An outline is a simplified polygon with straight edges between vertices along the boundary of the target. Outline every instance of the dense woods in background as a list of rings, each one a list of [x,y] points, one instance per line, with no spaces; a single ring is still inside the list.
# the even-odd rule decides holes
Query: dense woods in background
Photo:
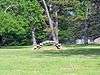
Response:
[[[36,42],[39,43],[46,40],[52,40],[52,36],[51,34],[52,30],[49,25],[48,17],[46,13],[45,7],[43,3],[43,0],[0,0],[0,45],[30,45],[33,43],[35,44]],[[89,38],[94,39],[98,37],[99,37],[100,33],[100,1],[98,0],[45,0],[50,16],[50,18],[53,20],[55,27],[54,31],[55,29],[56,36],[58,35],[59,37],[59,42],[64,43],[74,43],[76,39],[80,39],[81,38],[85,40],[85,43],[87,43],[87,39]],[[58,23],[58,27],[57,29],[57,25]],[[57,34],[58,32],[59,34]]]

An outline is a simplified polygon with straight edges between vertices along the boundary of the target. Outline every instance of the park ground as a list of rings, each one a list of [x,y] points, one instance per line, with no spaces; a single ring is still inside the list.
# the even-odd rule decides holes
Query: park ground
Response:
[[[60,50],[58,50],[54,47],[48,46],[44,47],[39,50],[32,50],[32,48],[31,46],[19,47],[20,46],[14,47],[6,47],[0,48],[0,75],[100,75],[100,48],[99,44],[98,46],[91,45],[89,46],[65,46]]]

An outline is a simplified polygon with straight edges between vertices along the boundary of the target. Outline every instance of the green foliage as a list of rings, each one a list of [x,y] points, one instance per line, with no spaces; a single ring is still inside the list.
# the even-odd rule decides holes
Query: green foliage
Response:
[[[87,3],[88,1],[73,0],[61,0],[63,1],[59,0],[50,0],[49,4],[50,3],[54,5],[58,6],[59,10],[58,16],[59,20],[59,31],[60,29],[59,34],[60,40],[69,39],[74,39],[82,37],[81,36],[81,32],[82,32],[81,28],[81,24],[86,18],[87,10],[86,12],[87,8]]]
[[[2,38],[10,39],[10,41],[5,40],[7,41],[5,43],[11,44],[12,41],[15,45],[16,44],[20,45],[21,43],[24,44],[30,44],[31,42],[31,32],[32,28],[36,28],[36,32],[37,30],[36,34],[40,32],[39,31],[43,32],[44,34],[43,30],[44,26],[42,25],[43,21],[42,23],[43,20],[42,15],[42,9],[37,1],[35,0],[30,1],[30,0],[29,1],[23,0],[5,0],[7,1],[3,0],[0,0],[0,25],[1,26],[0,30],[0,34]],[[39,37],[37,38],[41,39],[46,36],[40,36],[43,34],[41,33],[40,35],[36,35],[36,37]]]
[[[23,18],[19,16],[15,17],[10,15],[11,14],[0,12],[0,19],[1,17],[0,22],[0,29],[1,35],[8,34],[16,34],[20,35],[21,34],[25,34],[26,30],[25,32],[24,26],[28,26],[24,19]]]
[[[27,34],[28,24],[27,23],[27,21],[23,17],[19,16],[16,17],[15,16],[11,16],[10,14],[7,13],[4,13],[4,12],[0,12],[0,34],[2,36],[2,38],[6,38],[6,41],[8,41],[8,43],[11,43],[11,41],[9,41],[7,39],[18,42],[18,39],[20,41],[23,38],[24,39],[26,37],[26,34]],[[24,37],[23,37],[24,36]]]
[[[0,43],[3,45],[7,44],[8,45],[27,45],[31,44],[31,38],[32,40],[31,32],[33,28],[37,28],[36,29],[35,33],[37,41],[40,42],[45,40],[48,39],[48,35],[49,30],[47,30],[48,32],[44,31],[47,29],[48,25],[46,28],[46,23],[48,24],[48,19],[43,8],[44,8],[42,1],[43,0],[0,0]],[[95,36],[96,37],[100,35],[100,30],[99,20],[100,18],[99,13],[99,5],[96,4],[99,3],[95,0],[96,1],[88,0],[46,0],[47,5],[52,4],[53,11],[51,11],[50,13],[51,17],[55,17],[54,13],[51,13],[56,10],[60,10],[58,11],[59,29],[59,37],[61,42],[66,40],[67,39],[74,39],[81,38],[83,34],[88,34],[89,37]],[[88,23],[88,32],[84,31],[86,23],[87,25]],[[46,22],[45,24],[44,20],[46,20]],[[97,7],[98,7],[98,8],[94,8]],[[94,3],[94,7],[93,5]]]

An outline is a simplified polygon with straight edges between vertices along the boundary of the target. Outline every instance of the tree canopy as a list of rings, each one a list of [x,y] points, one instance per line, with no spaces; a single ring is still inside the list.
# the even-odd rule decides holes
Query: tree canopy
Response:
[[[51,36],[49,26],[48,17],[47,17],[43,3],[43,0],[0,0],[0,44],[3,45],[28,45],[32,44],[32,31],[35,27],[35,37],[38,43],[39,42],[49,39]],[[75,41],[76,39],[81,38],[84,36],[88,38],[89,37],[97,38],[100,34],[99,25],[99,13],[100,10],[99,1],[95,0],[45,0],[47,5],[47,7],[49,10],[50,16],[53,21],[57,24],[58,22],[58,27],[59,39],[62,43],[73,40]],[[55,12],[57,11],[57,16],[55,16]]]

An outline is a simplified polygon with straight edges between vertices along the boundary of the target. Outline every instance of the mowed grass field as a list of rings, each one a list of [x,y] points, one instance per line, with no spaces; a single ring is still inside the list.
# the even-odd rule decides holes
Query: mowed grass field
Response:
[[[51,46],[47,47],[48,46],[44,47],[39,50],[32,50],[32,47],[14,47],[0,48],[0,75],[100,75],[100,46],[72,46],[64,47],[60,50],[58,50],[54,47]]]

